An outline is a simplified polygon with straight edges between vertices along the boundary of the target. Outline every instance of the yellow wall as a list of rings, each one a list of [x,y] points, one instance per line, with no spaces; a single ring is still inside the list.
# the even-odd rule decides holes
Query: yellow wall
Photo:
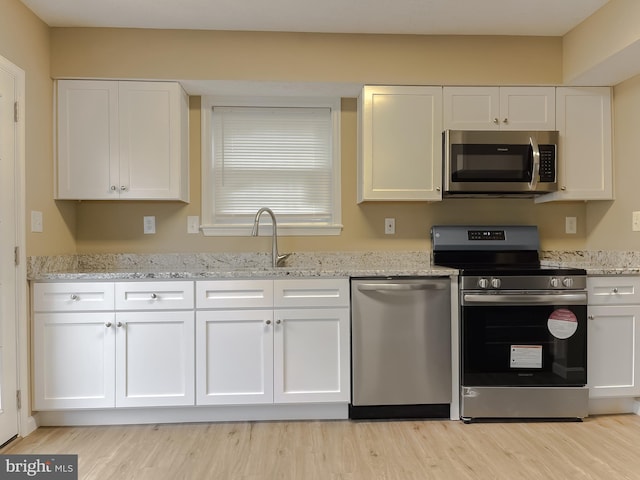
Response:
[[[343,82],[402,84],[556,84],[561,81],[561,39],[518,37],[447,37],[231,32],[130,30],[65,28],[52,30],[52,77],[133,78],[158,78],[162,79]],[[534,205],[531,200],[449,200],[436,204],[395,202],[356,204],[356,100],[343,98],[342,133],[342,209],[344,228],[342,235],[335,237],[286,237],[281,240],[282,251],[412,249],[428,249],[428,231],[431,224],[459,222],[535,223],[540,225],[546,248],[581,248],[585,238],[585,205],[581,203]],[[200,98],[191,97],[191,204],[139,202],[85,202],[77,204],[77,252],[199,252],[268,250],[268,239],[213,237],[186,234],[186,216],[200,214]],[[143,215],[156,215],[158,233],[154,236],[142,235]],[[563,234],[565,215],[578,216],[579,234],[570,236]],[[397,234],[392,237],[383,235],[383,219],[388,216],[396,217]]]
[[[0,18],[0,53],[27,72],[27,210],[43,211],[45,233],[27,233],[27,255],[41,255],[80,252],[187,252],[268,250],[267,239],[239,238],[210,238],[186,234],[186,216],[200,214],[200,168],[199,97],[190,98],[192,204],[161,202],[78,202],[53,200],[52,111],[52,77],[133,78],[348,82],[394,84],[560,84],[563,76],[563,39],[519,37],[447,37],[229,32],[48,28],[17,0],[5,0]],[[460,222],[513,223],[535,223],[540,226],[544,248],[599,248],[638,249],[638,234],[630,230],[630,212],[640,208],[635,196],[637,171],[635,153],[640,147],[633,126],[638,124],[637,113],[640,109],[640,80],[635,77],[617,86],[614,91],[615,161],[616,201],[535,205],[528,200],[447,200],[437,204],[392,202],[355,204],[356,162],[356,99],[343,99],[342,137],[343,233],[340,237],[283,237],[282,250],[428,249],[427,234],[431,224]],[[158,235],[142,235],[142,215],[157,215]],[[578,217],[578,235],[564,235],[564,216]],[[383,235],[383,218],[394,215],[398,233],[394,236]]]
[[[44,215],[46,234],[27,234],[27,254],[34,252],[39,254],[72,253],[76,251],[75,236],[75,207],[71,205],[56,205],[53,201],[52,111],[52,81],[50,75],[50,29],[18,0],[2,0],[0,11],[0,54],[25,71],[26,83],[26,112],[25,116],[26,128],[26,172],[27,180],[26,204],[27,218],[31,210],[42,211]]]

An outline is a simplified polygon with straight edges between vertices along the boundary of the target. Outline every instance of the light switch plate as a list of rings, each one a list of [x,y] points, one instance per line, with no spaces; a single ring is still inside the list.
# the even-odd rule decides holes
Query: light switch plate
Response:
[[[190,234],[196,234],[200,232],[200,225],[199,216],[188,216],[187,219],[187,233]]]
[[[43,216],[42,212],[38,211],[31,211],[31,232],[34,232],[39,233],[43,232]]]
[[[632,213],[632,231],[640,231],[640,211],[635,211],[633,212]]]
[[[571,217],[567,216],[569,217],[565,217],[565,233],[568,234],[576,234],[577,232],[577,217]]]
[[[156,232],[155,216],[144,216],[143,218],[144,234],[155,234]]]

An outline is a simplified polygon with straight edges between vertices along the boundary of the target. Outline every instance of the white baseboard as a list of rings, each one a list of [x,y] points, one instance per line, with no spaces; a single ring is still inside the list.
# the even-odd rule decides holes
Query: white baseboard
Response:
[[[603,398],[589,399],[589,415],[609,414],[632,413],[640,414],[640,401],[639,401],[632,397],[615,397],[611,398]]]
[[[339,420],[348,418],[348,403],[342,404],[316,404],[219,406],[140,408],[119,408],[100,410],[43,411],[37,412],[37,421],[39,426],[73,426],[178,423],[250,421],[301,420]]]

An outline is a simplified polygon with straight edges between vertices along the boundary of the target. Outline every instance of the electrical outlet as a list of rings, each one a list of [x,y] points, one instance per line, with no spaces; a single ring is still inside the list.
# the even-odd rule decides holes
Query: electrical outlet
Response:
[[[395,218],[385,218],[385,234],[395,234]]]
[[[43,216],[42,212],[38,211],[31,211],[31,232],[34,232],[39,233],[43,232]]]
[[[200,232],[200,225],[199,216],[188,216],[187,219],[187,233],[190,234],[196,234]]]
[[[640,231],[640,211],[635,211],[633,212],[632,213],[632,231]]]
[[[577,232],[577,217],[565,217],[565,233],[568,234],[576,234]]]
[[[144,216],[143,218],[143,222],[144,234],[154,234],[156,233],[156,229],[155,216]]]

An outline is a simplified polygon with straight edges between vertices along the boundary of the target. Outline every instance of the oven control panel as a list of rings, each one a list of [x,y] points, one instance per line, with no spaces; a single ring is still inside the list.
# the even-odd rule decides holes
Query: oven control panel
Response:
[[[506,238],[504,230],[468,230],[468,240],[473,241],[505,241]]]
[[[586,289],[586,276],[578,275],[562,276],[564,275],[552,276],[545,275],[539,276],[534,275],[476,276],[472,275],[461,277],[461,288],[464,290],[520,290],[524,291],[543,290],[582,290]]]

